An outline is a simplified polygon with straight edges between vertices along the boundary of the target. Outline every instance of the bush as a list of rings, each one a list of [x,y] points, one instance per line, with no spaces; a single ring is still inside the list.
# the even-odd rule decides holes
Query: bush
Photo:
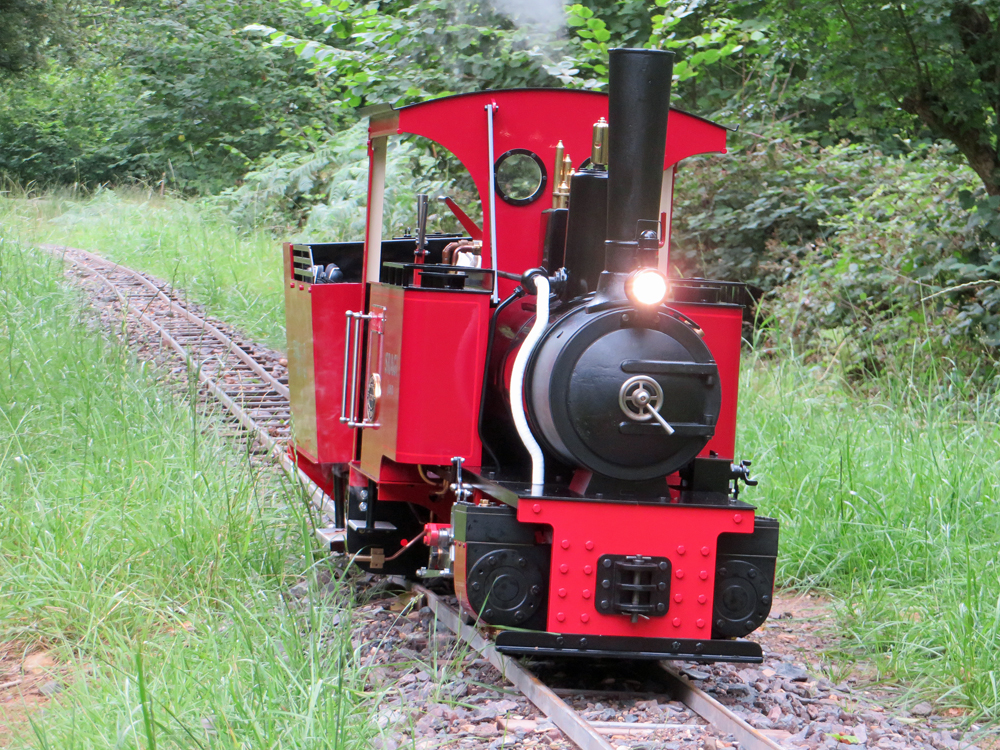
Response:
[[[189,193],[211,193],[238,183],[250,163],[296,137],[307,127],[330,127],[341,113],[327,106],[325,90],[290,53],[261,46],[240,31],[250,21],[265,18],[297,28],[305,20],[305,9],[271,0],[240,4],[221,0],[187,0],[171,4],[142,0],[109,8],[94,4],[80,10],[91,22],[83,25],[89,47],[72,66],[55,57],[39,71],[9,78],[0,92],[0,171],[22,183],[41,182],[47,185],[82,184],[91,187],[104,183],[124,184],[138,179],[153,183],[161,181]]]
[[[122,182],[147,175],[140,154],[133,153],[129,146],[127,134],[128,111],[121,107],[123,81],[119,71],[64,67],[52,63],[37,75],[8,80],[0,92],[0,172],[24,184],[36,183],[48,186],[75,184],[95,185],[111,180]]]
[[[866,144],[848,142],[827,146],[779,132],[741,146],[733,156],[695,160],[678,180],[673,263],[684,275],[701,275],[752,282],[767,292],[761,312],[773,331],[789,336],[799,353],[830,358],[836,351],[848,369],[878,374],[900,349],[919,340],[938,348],[956,344],[969,355],[977,355],[1000,334],[1000,289],[993,283],[1000,261],[994,250],[994,224],[984,220],[990,201],[977,200],[970,189],[978,180],[950,147],[904,144],[909,152],[888,156]],[[973,279],[976,285],[952,289]]]
[[[221,206],[245,229],[267,226],[287,240],[321,242],[357,240],[364,236],[366,216],[368,165],[366,120],[338,134],[299,140],[300,150],[275,152],[260,159],[246,175],[241,186],[223,191],[218,198],[208,199],[212,204]],[[431,197],[429,231],[461,231],[454,217],[435,200],[438,195],[449,194],[465,205],[468,213],[478,219],[478,199],[466,170],[451,155],[436,157],[423,138],[400,139],[392,138],[388,148],[383,227],[387,233],[399,233],[415,224],[416,194],[425,193]]]

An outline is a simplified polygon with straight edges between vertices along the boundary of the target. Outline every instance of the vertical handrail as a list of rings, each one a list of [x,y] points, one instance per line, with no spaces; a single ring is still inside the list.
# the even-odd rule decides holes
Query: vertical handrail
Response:
[[[355,420],[358,412],[358,382],[359,362],[361,355],[360,349],[362,338],[361,332],[362,321],[372,319],[377,315],[347,310],[345,314],[346,318],[344,370],[342,392],[342,414],[339,421],[350,427],[378,427],[378,423],[369,423]],[[349,376],[350,378],[350,393],[349,408],[347,396]]]
[[[358,372],[360,356],[361,326],[362,313],[353,313],[354,323],[354,338],[355,344],[353,356],[351,391],[351,402],[350,421],[348,424],[352,427],[356,427],[357,423],[355,418],[357,414],[357,400]]]
[[[352,315],[352,311],[348,310],[345,315],[346,322],[345,335],[345,342],[341,410],[340,422],[349,424],[352,418],[348,416],[347,405],[347,395],[349,371],[349,364],[351,353]]]
[[[499,277],[497,273],[496,204],[495,170],[494,163],[494,138],[493,115],[495,104],[491,102],[485,106],[487,115],[488,135],[489,181],[490,240],[491,262],[494,273],[492,300],[493,304],[499,304]]]

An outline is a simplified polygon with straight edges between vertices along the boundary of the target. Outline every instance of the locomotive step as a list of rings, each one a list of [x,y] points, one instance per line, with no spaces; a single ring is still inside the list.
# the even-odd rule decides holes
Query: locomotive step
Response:
[[[334,552],[343,552],[345,548],[346,533],[346,529],[334,527],[316,528],[315,533],[317,541],[326,548]]]
[[[359,532],[364,532],[366,529],[366,522],[362,519],[348,519],[347,524],[348,528],[352,531]],[[373,529],[377,532],[389,532],[394,531],[398,528],[390,522],[386,521],[376,521]]]

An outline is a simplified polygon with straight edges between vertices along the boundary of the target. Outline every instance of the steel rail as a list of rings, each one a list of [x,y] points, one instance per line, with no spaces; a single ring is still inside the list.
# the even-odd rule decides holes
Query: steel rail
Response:
[[[144,308],[123,294],[116,283],[95,267],[69,254],[78,253],[91,262],[123,272],[140,281],[186,320],[215,337],[244,364],[253,359],[221,331],[173,301],[141,274],[83,250],[49,245],[41,248],[50,252],[61,253],[64,258],[94,276],[113,291],[120,303],[126,318],[130,310],[138,320],[158,334],[198,376],[199,381],[246,430],[257,437],[292,480],[298,482],[316,509],[332,514],[333,508],[329,498],[288,455],[285,443],[275,438],[198,365],[193,356],[173,334],[147,314],[148,304]],[[406,583],[410,589],[422,595],[438,621],[467,643],[488,661],[571,740],[583,750],[614,750],[602,735],[618,730],[617,722],[590,722],[584,719],[555,692],[512,658],[500,653],[480,630],[463,622],[459,613],[422,585]],[[670,683],[671,694],[719,731],[733,735],[744,750],[781,750],[781,746],[750,725],[725,706],[697,687],[666,662],[659,662]],[[675,725],[622,725],[621,732],[644,733]],[[254,361],[253,371],[269,384],[278,382]],[[282,386],[287,400],[287,388]]]
[[[782,750],[781,746],[752,726],[725,706],[694,685],[675,668],[664,662],[659,662],[671,683],[673,694],[682,702],[712,725],[734,736],[744,750]]]
[[[81,264],[68,254],[75,253],[81,255],[94,263],[110,266],[115,270],[129,275],[170,306],[171,310],[179,314],[194,325],[209,333],[228,346],[230,351],[273,389],[287,400],[291,398],[289,389],[265,369],[219,329],[206,320],[192,313],[183,305],[172,299],[142,274],[136,271],[82,249],[55,245],[42,245],[41,248],[51,253],[62,253],[69,261]]]
[[[428,605],[437,619],[491,663],[502,675],[516,687],[568,737],[583,750],[614,750],[598,730],[585,720],[561,698],[534,675],[511,658],[498,652],[490,641],[476,628],[462,622],[458,612],[446,604],[434,593],[420,585],[411,585],[411,589],[425,597]]]
[[[327,495],[288,455],[284,443],[276,439],[238,404],[196,363],[188,350],[165,328],[150,317],[132,301],[125,296],[114,282],[98,269],[64,253],[63,257],[94,276],[111,289],[118,299],[126,315],[130,309],[141,322],[156,332],[185,362],[191,371],[197,372],[199,381],[243,427],[256,436],[266,447],[270,456],[279,463],[293,481],[298,481],[312,504],[321,512],[333,513],[333,508]],[[234,342],[212,326],[217,337],[235,346]],[[100,257],[86,252],[86,258],[101,261]],[[104,261],[105,265],[112,265],[119,270],[122,266]]]
[[[420,585],[411,584],[410,589],[424,596],[435,617],[488,661],[516,687],[568,737],[584,750],[611,747],[601,735],[616,727],[616,722],[590,722],[584,719],[555,692],[513,659],[497,652],[494,646],[477,628],[463,623],[458,612],[440,600],[437,595]],[[671,695],[704,719],[715,729],[734,736],[744,750],[782,750],[781,746],[751,726],[725,706],[692,684],[675,669],[664,662],[658,662],[670,681]],[[621,726],[623,733],[655,731],[670,725],[625,725]]]

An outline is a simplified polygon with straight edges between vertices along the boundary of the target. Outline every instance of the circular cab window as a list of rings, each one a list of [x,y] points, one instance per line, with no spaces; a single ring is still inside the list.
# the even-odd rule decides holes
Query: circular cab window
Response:
[[[498,194],[505,202],[519,206],[527,205],[540,197],[545,187],[547,179],[546,170],[539,156],[528,149],[513,149],[500,156],[495,165],[495,184]]]

